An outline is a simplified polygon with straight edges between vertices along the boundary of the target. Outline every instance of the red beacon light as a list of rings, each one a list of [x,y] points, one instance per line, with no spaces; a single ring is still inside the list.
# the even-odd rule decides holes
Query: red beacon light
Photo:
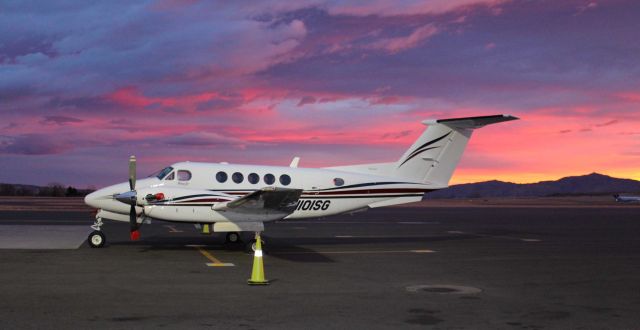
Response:
[[[157,193],[155,194],[149,194],[145,196],[145,200],[149,202],[164,200],[165,198],[164,194],[162,193]]]

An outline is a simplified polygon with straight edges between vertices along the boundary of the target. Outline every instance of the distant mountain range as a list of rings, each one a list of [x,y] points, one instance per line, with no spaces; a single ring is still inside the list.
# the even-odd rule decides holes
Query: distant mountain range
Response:
[[[466,184],[454,185],[448,188],[426,194],[424,199],[455,198],[473,198],[496,197],[537,197],[571,195],[591,195],[625,193],[635,193],[640,194],[640,181],[616,178],[596,173],[586,175],[566,177],[555,181],[542,181],[537,183],[523,184],[519,184],[494,180],[483,182]]]

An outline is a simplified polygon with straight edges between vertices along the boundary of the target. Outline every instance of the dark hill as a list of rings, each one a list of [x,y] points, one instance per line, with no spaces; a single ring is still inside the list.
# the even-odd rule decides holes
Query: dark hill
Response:
[[[492,197],[539,197],[559,195],[589,195],[623,193],[640,193],[640,181],[612,177],[596,173],[586,175],[567,177],[554,181],[542,181],[537,183],[525,184],[519,184],[494,180],[483,182],[467,184],[454,185],[449,188],[427,194],[425,198],[469,198]]]

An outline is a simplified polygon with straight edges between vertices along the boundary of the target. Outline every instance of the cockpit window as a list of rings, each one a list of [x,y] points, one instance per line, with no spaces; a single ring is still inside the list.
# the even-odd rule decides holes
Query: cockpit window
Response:
[[[171,167],[166,167],[157,174],[156,177],[161,180],[171,172],[173,171],[173,168]]]
[[[190,180],[192,176],[190,171],[184,170],[178,170],[178,180],[181,181],[188,181]]]
[[[167,175],[164,180],[167,181],[176,179],[175,178],[175,172],[171,172],[171,174]]]

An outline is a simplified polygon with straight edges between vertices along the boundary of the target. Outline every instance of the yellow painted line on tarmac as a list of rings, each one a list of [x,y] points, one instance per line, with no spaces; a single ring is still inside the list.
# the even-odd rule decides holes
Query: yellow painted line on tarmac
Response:
[[[177,230],[174,226],[170,225],[165,225],[163,226],[168,228],[170,233],[180,233],[184,231],[180,230]]]
[[[225,263],[221,261],[212,255],[212,254],[205,250],[203,246],[199,245],[189,245],[189,247],[193,247],[201,253],[204,257],[208,259],[212,263],[206,263],[207,266],[214,267],[223,267],[234,266],[234,264],[232,263]]]

